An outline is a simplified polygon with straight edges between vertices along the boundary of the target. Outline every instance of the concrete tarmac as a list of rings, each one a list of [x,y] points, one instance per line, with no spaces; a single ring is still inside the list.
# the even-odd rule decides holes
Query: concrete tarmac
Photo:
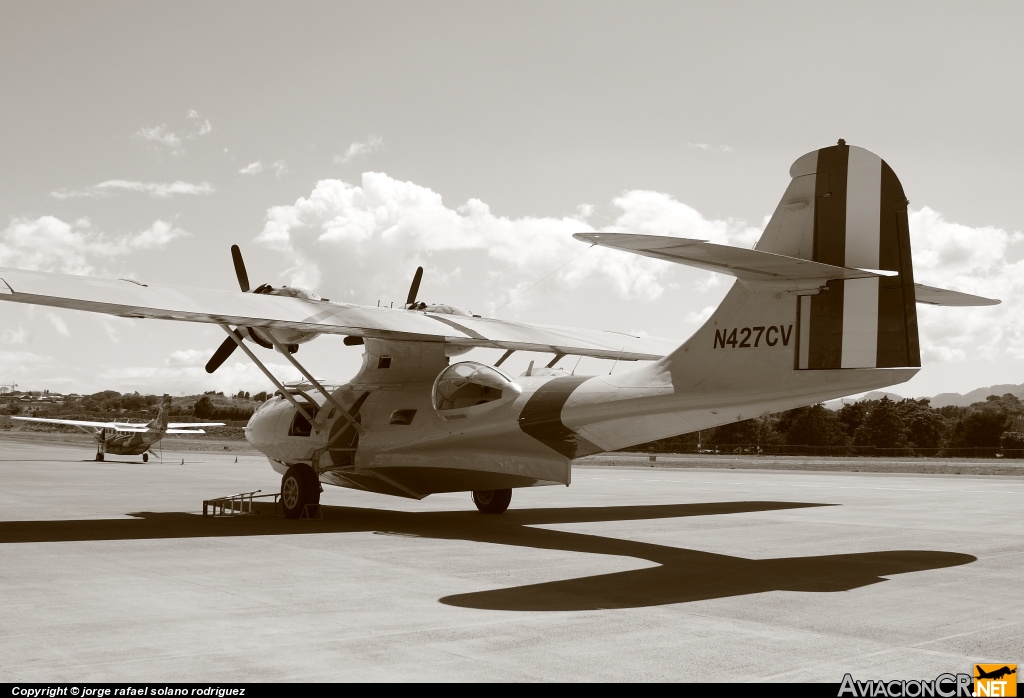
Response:
[[[95,462],[87,446],[0,439],[0,681],[174,683],[346,681],[774,681],[838,683],[847,672],[857,679],[932,679],[941,673],[968,673],[974,663],[1020,663],[1024,658],[1024,520],[1020,514],[1024,480],[1010,476],[673,468],[589,464],[574,468],[572,486],[515,490],[510,510],[500,517],[478,514],[466,493],[433,496],[418,502],[332,488],[323,493],[323,521],[292,521],[276,517],[266,499],[252,516],[202,517],[202,500],[247,491],[277,492],[280,480],[262,457],[234,453],[165,451],[163,463],[127,457]]]

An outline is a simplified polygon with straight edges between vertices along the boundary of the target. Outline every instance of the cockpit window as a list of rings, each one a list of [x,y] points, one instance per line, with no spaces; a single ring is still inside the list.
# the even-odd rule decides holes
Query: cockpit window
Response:
[[[497,401],[510,394],[517,394],[521,391],[511,378],[494,368],[475,362],[462,362],[453,365],[444,370],[435,381],[432,398],[434,408],[438,411],[458,410]]]

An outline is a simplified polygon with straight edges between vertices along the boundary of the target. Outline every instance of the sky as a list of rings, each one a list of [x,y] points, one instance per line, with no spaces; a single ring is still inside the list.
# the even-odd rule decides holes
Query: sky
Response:
[[[1024,57],[1016,35],[1024,10],[1017,2],[556,2],[33,2],[6,0],[0,9],[0,266],[236,290],[229,247],[240,244],[251,282],[304,286],[334,300],[372,305],[404,302],[416,266],[426,268],[419,300],[452,304],[488,316],[551,325],[616,330],[685,340],[729,289],[732,278],[585,246],[570,235],[591,230],[673,235],[749,247],[755,242],[789,182],[788,168],[800,155],[843,139],[881,155],[899,176],[909,199],[916,281],[1002,299],[997,308],[918,308],[924,369],[893,392],[912,398],[1024,381],[1024,334],[1020,329],[1024,260],[1020,122]],[[219,326],[135,319],[0,303],[0,387],[85,393],[107,389],[171,394],[268,389],[271,384],[239,351],[212,376],[202,368],[224,337]],[[344,347],[340,337],[319,337],[295,355],[319,378],[339,383],[360,366],[361,347]],[[583,374],[627,370],[626,364],[568,357],[559,364]],[[281,357],[256,349],[280,379],[299,377]],[[504,365],[513,375],[548,356],[518,353]],[[476,349],[467,358],[493,362],[502,352]]]

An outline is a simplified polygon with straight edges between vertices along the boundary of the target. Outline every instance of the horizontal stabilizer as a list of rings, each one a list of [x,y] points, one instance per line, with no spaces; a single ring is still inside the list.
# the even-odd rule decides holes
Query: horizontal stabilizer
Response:
[[[987,306],[999,304],[1001,301],[950,290],[927,286],[920,284],[915,284],[915,296],[918,303],[943,306]]]
[[[797,290],[823,285],[826,281],[890,277],[898,275],[895,271],[837,266],[759,250],[720,245],[701,240],[658,236],[612,233],[576,233],[573,237],[579,240],[636,254],[731,275],[751,283],[781,283]],[[914,284],[916,302],[944,306],[983,306],[1000,304],[999,300],[918,284]]]
[[[783,284],[795,290],[818,287],[830,280],[842,280],[874,278],[891,275],[891,272],[837,266],[764,251],[720,245],[700,240],[658,236],[611,233],[576,233],[573,237],[579,240],[636,254],[731,275],[747,282],[763,284]]]

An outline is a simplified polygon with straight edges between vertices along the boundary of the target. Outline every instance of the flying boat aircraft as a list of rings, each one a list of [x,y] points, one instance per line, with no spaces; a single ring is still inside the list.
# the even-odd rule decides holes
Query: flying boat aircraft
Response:
[[[96,443],[95,461],[104,461],[106,454],[117,455],[141,455],[143,462],[147,462],[153,447],[168,434],[204,434],[203,426],[224,426],[224,423],[169,423],[171,400],[170,395],[164,395],[158,416],[146,424],[123,422],[105,422],[82,420],[12,416],[17,420],[74,426],[79,429],[94,436]]]
[[[387,308],[332,302],[306,290],[263,284],[251,290],[239,248],[231,248],[240,293],[0,269],[0,300],[83,310],[122,316],[220,324],[228,336],[206,367],[212,372],[238,347],[277,385],[277,393],[257,410],[246,427],[246,437],[282,476],[281,499],[287,517],[297,518],[319,500],[323,483],[418,499],[434,493],[468,491],[480,512],[501,513],[508,508],[513,488],[570,483],[573,459],[901,383],[915,375],[921,366],[915,303],[967,306],[995,304],[999,301],[914,283],[906,195],[893,170],[874,152],[840,143],[807,153],[792,164],[790,185],[753,250],[685,238],[593,232],[573,236],[582,242],[731,275],[736,282],[707,322],[682,344],[612,332],[531,325],[482,317],[451,307],[416,302],[422,270],[417,272],[404,308]],[[300,345],[321,334],[344,334],[346,345],[364,345],[363,365],[350,382],[328,391],[293,357]],[[566,354],[645,363],[615,375],[576,376],[554,367]],[[271,374],[248,343],[279,351],[306,378],[306,384],[285,386]],[[514,377],[500,367],[513,351],[550,352],[551,363]],[[456,358],[479,347],[505,350],[493,365]]]

